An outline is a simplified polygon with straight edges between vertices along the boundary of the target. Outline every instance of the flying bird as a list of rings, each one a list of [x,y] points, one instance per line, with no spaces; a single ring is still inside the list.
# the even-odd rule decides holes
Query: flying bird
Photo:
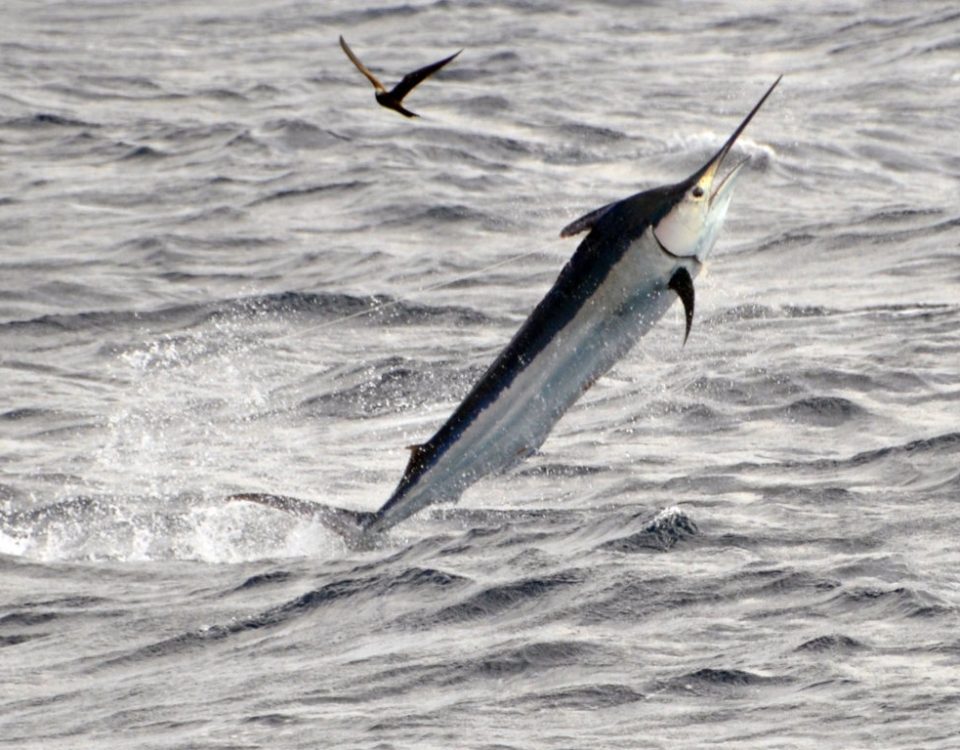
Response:
[[[377,102],[385,108],[392,109],[409,118],[420,116],[402,106],[402,101],[417,85],[456,58],[463,50],[405,75],[398,84],[388,91],[379,79],[364,65],[347,44],[344,38],[340,35],[339,42],[343,50],[358,69],[372,84],[376,90],[375,97]]]

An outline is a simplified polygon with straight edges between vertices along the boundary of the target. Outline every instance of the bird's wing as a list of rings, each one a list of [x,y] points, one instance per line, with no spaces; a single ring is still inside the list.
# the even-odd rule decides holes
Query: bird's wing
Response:
[[[398,101],[402,100],[411,90],[425,79],[440,69],[451,61],[463,51],[463,49],[452,55],[405,75],[401,81],[389,92]]]
[[[359,59],[350,48],[343,37],[340,36],[339,41],[342,48],[345,53],[358,69],[373,85],[377,91],[386,91],[385,87],[379,80]]]

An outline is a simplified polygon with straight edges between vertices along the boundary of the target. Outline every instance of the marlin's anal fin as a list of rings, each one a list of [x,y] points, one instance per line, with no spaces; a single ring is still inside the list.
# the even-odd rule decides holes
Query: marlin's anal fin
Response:
[[[684,340],[684,345],[688,338],[692,325],[694,314],[695,293],[692,278],[686,268],[680,267],[673,273],[668,284],[668,288],[676,293],[679,297],[683,304],[685,313],[686,325]]]
[[[421,469],[427,454],[427,446],[423,444],[415,444],[407,446],[411,455],[404,473],[405,478],[413,476]]]

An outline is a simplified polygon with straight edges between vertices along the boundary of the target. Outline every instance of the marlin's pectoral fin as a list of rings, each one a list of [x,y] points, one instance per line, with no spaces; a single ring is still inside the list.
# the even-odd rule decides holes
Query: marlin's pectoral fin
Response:
[[[684,307],[686,323],[686,327],[684,339],[684,345],[689,335],[692,325],[694,314],[695,293],[692,278],[686,268],[681,267],[676,270],[671,277],[667,287],[676,293],[682,302]]]
[[[565,238],[570,237],[593,228],[593,226],[619,201],[614,201],[591,211],[572,222],[563,228],[560,233],[560,238]]]

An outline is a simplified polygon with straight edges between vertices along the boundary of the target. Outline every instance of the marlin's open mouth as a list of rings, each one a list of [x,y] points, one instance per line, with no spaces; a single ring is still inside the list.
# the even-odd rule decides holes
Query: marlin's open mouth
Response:
[[[750,158],[743,158],[723,177],[719,178],[720,169],[741,134],[779,82],[779,77],[770,87],[719,150],[704,166],[685,181],[675,186],[676,191],[673,205],[653,228],[653,235],[660,248],[671,257],[703,261],[714,245],[731,199],[736,179]]]
[[[781,75],[769,88],[720,149],[699,172],[695,173],[690,179],[694,185],[694,197],[698,187],[704,193],[709,193],[708,206],[713,209],[717,199],[731,190],[737,176],[742,168],[749,160],[749,156],[738,162],[728,174],[718,181],[716,179],[723,164],[740,136],[766,100],[782,79]]]
[[[733,184],[732,181],[746,163],[750,161],[750,157],[746,156],[734,166],[732,170],[722,178],[713,191],[709,199],[710,204],[712,205],[719,194],[724,190],[725,186]]]

